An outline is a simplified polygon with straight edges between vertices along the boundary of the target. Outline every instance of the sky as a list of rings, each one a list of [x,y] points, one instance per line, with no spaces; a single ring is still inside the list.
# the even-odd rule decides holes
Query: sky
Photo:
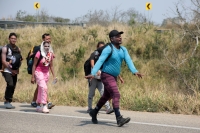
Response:
[[[190,0],[0,0],[0,19],[5,18],[15,18],[18,10],[26,11],[29,14],[34,15],[38,12],[37,11],[34,7],[34,3],[37,2],[40,4],[40,8],[37,10],[43,10],[47,11],[48,15],[57,17],[68,18],[71,20],[73,20],[78,17],[80,17],[88,13],[88,11],[100,10],[111,11],[117,7],[120,9],[118,10],[126,11],[131,8],[135,9],[135,10],[144,15],[152,21],[153,21],[158,24],[162,23],[163,19],[170,17],[175,17],[173,10],[175,11],[175,4],[180,1],[181,1],[182,4],[186,4],[188,7],[190,3]],[[146,3],[151,3],[152,6],[151,10],[147,11],[146,8]]]

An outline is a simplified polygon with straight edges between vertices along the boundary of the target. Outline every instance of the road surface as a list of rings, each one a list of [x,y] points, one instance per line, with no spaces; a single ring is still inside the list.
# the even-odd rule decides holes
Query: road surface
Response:
[[[13,109],[5,109],[2,102],[0,102],[0,133],[200,133],[200,116],[190,115],[186,115],[163,113],[153,113],[143,112],[127,111],[121,110],[121,114],[125,117],[131,117],[131,121],[127,124],[122,127],[117,127],[115,116],[114,114],[107,115],[104,110],[101,110],[98,115],[99,124],[92,124],[91,119],[88,113],[86,113],[87,108],[85,107],[56,106],[52,109],[51,109],[49,114],[45,114],[36,112],[34,108],[29,104],[25,103],[11,103],[17,108]]]

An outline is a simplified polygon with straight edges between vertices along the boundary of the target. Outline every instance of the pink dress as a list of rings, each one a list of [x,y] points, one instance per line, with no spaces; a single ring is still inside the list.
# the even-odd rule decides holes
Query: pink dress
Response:
[[[49,54],[49,59],[46,60],[44,57],[42,58],[35,70],[35,74],[36,82],[38,86],[37,102],[37,103],[46,104],[47,104],[47,83],[49,79],[49,65],[51,64],[49,64],[51,60],[53,60],[54,57],[52,53]],[[40,52],[38,51],[35,56],[35,57],[39,59],[40,55]]]

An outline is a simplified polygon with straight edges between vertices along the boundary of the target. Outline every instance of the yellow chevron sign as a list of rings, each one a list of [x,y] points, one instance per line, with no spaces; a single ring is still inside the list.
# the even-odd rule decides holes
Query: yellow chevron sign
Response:
[[[37,2],[34,3],[34,8],[37,9],[41,8],[40,7],[40,4]]]
[[[152,8],[152,4],[148,2],[146,4],[146,10],[151,10]]]

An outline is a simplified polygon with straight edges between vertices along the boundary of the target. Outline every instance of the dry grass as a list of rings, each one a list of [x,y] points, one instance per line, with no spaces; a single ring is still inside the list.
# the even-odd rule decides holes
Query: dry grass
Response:
[[[136,43],[133,46],[134,49],[140,48],[144,49],[147,43],[153,39],[151,37],[154,32],[154,27],[147,31],[142,26],[134,27],[131,31],[131,27],[119,24],[114,24],[108,27],[102,27],[97,25],[86,28],[88,29],[83,29],[80,27],[71,28],[65,27],[45,27],[41,26],[33,28],[31,27],[27,27],[22,29],[6,30],[0,30],[0,44],[4,44],[8,42],[7,40],[9,32],[16,32],[19,36],[17,44],[22,50],[22,54],[24,58],[23,64],[20,69],[20,73],[18,77],[18,81],[15,93],[14,95],[15,101],[31,103],[36,86],[30,83],[31,77],[26,71],[26,62],[25,58],[30,48],[35,45],[39,45],[41,42],[41,35],[46,32],[51,34],[52,40],[52,45],[54,49],[56,57],[54,65],[55,65],[55,72],[59,80],[57,84],[53,85],[51,76],[48,86],[48,95],[50,100],[57,105],[82,106],[87,106],[87,100],[88,88],[87,81],[84,77],[83,66],[84,60],[88,58],[91,52],[95,49],[97,41],[102,41],[109,42],[108,35],[109,31],[117,27],[117,29],[125,32],[123,36],[123,44],[126,45],[131,40],[135,40]],[[178,87],[176,82],[169,82],[164,75],[160,75],[155,68],[155,63],[162,63],[162,61],[156,60],[151,60],[147,62],[143,62],[133,54],[132,57],[136,66],[145,75],[143,79],[138,79],[125,69],[121,72],[125,81],[124,85],[119,83],[119,89],[121,93],[121,108],[129,110],[147,111],[154,112],[163,112],[168,111],[172,113],[193,114],[200,115],[200,94],[198,93],[191,95],[183,93]],[[67,53],[69,54],[74,50],[80,47],[80,45],[86,48],[86,53],[82,60],[77,64],[80,70],[75,78],[70,78],[63,82],[61,74],[61,70],[66,67],[71,67],[71,64],[68,62],[64,65],[62,61],[62,53]],[[3,101],[3,97],[6,85],[2,76],[0,76],[0,93],[1,101]],[[98,35],[96,38],[89,34],[91,30],[96,30]],[[96,90],[96,94],[94,104],[98,101],[99,95]],[[167,39],[166,35],[161,37]]]

